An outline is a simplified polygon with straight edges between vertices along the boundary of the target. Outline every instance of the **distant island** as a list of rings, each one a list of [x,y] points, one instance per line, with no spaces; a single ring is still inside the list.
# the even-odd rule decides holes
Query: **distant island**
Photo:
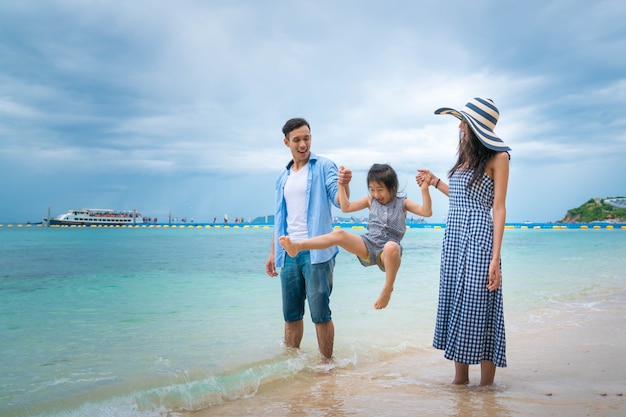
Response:
[[[626,197],[608,197],[603,199],[599,198],[592,198],[577,208],[568,210],[566,215],[561,221],[561,223],[578,223],[601,222],[626,222]]]

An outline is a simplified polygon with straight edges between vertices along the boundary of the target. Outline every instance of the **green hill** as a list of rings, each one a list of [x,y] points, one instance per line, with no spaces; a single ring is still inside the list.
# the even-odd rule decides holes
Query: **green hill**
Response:
[[[597,198],[589,200],[577,208],[568,210],[565,216],[560,222],[569,223],[579,222],[584,223],[598,221],[611,221],[626,222],[626,208],[618,208],[604,202],[605,199],[602,199]],[[606,199],[613,198],[625,198],[623,197],[607,197]]]

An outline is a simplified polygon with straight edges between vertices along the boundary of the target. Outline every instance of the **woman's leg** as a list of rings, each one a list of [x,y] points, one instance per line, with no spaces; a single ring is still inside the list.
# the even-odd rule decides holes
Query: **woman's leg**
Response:
[[[469,365],[460,363],[455,361],[455,377],[452,384],[457,385],[464,385],[469,384]]]
[[[496,368],[495,364],[491,361],[484,360],[486,361],[481,361],[481,379],[480,386],[488,386],[493,384],[495,377]]]

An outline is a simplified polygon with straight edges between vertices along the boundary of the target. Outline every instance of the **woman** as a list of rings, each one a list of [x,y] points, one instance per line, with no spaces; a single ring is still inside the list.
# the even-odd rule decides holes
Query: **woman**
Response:
[[[493,385],[496,367],[506,367],[504,318],[502,301],[500,256],[506,215],[506,196],[509,173],[509,148],[493,131],[499,116],[498,110],[491,99],[474,98],[460,111],[448,108],[439,108],[434,114],[450,114],[460,120],[459,131],[458,160],[448,173],[449,185],[426,170],[419,170],[416,179],[419,184],[430,177],[430,184],[449,197],[449,208],[441,258],[439,300],[433,346],[445,351],[444,357],[455,362],[455,377],[452,384],[469,384],[469,365],[481,363],[481,386]]]

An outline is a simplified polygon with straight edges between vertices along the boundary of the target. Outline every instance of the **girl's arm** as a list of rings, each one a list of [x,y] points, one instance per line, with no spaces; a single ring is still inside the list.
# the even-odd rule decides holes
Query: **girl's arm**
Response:
[[[422,193],[422,206],[406,198],[404,204],[405,210],[420,216],[427,217],[432,216],[432,202],[431,197],[429,191],[429,177],[427,174],[420,186]]]
[[[370,196],[367,196],[355,201],[351,202],[349,201],[347,193],[347,186],[343,184],[339,183],[337,196],[342,212],[346,213],[358,211],[364,209],[369,208],[370,204]]]
[[[489,270],[489,278],[488,289],[492,291],[499,288],[501,282],[500,265],[501,249],[506,218],[506,198],[509,174],[509,157],[506,152],[502,152],[495,155],[492,161],[488,166],[487,173],[491,175],[494,182],[494,194],[493,217],[494,230],[493,239],[493,252]]]

